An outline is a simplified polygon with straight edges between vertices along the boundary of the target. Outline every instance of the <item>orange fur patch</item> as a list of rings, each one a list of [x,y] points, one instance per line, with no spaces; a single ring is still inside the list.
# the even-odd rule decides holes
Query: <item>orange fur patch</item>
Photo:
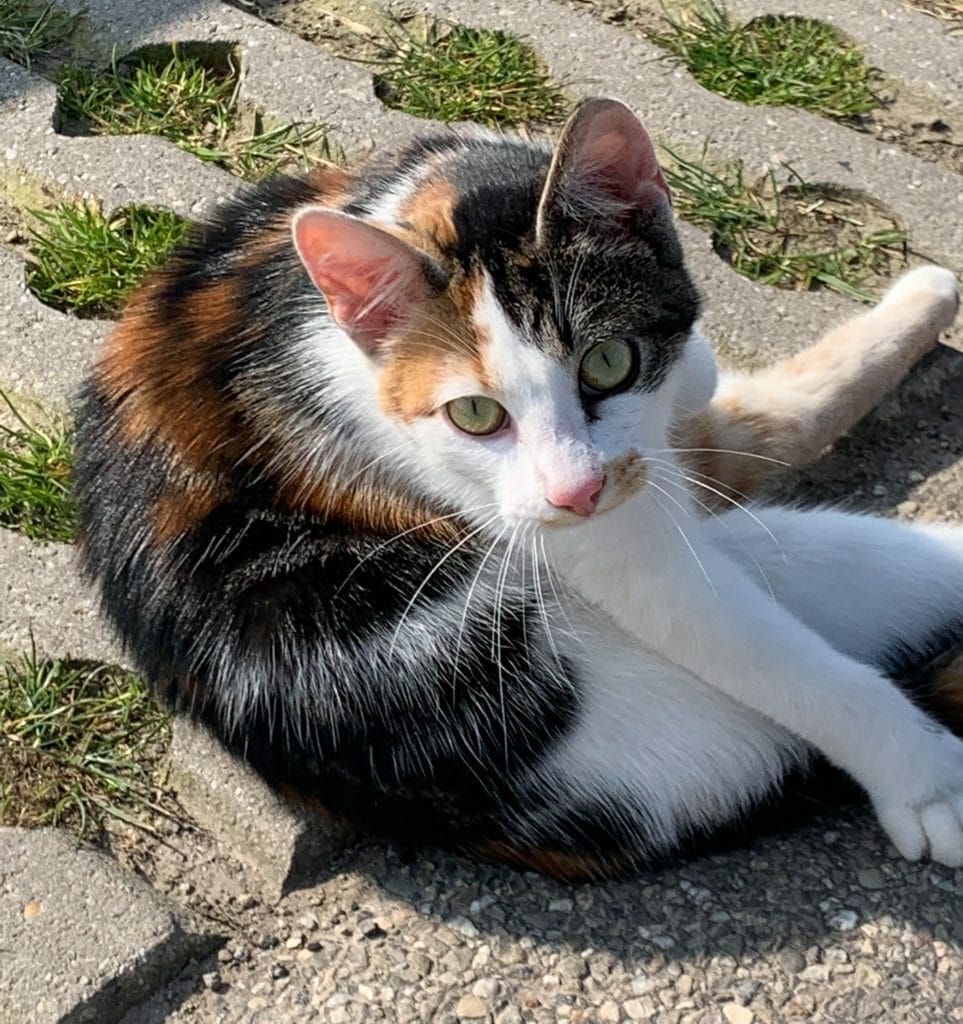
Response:
[[[923,686],[927,701],[932,707],[937,716],[959,735],[963,736],[963,652],[955,652],[940,660]]]
[[[314,166],[307,175],[307,180],[317,195],[319,200],[329,205],[342,203],[349,196],[353,179],[351,174],[344,168],[335,164],[324,163]]]
[[[621,503],[643,488],[648,478],[648,467],[642,455],[633,449],[624,455],[612,460],[604,466],[606,484],[600,502],[602,507],[609,508]]]
[[[445,378],[451,376],[469,376],[477,380],[481,388],[491,388],[494,383],[484,361],[488,338],[472,321],[476,296],[483,283],[479,276],[452,284],[445,296],[435,302],[390,343],[381,376],[380,401],[384,411],[408,421],[434,413],[437,393]]]
[[[200,525],[222,499],[215,497],[211,490],[200,486],[184,490],[177,488],[159,500],[152,509],[152,532],[154,544],[160,546],[187,534]]]
[[[629,857],[614,857],[609,860],[544,848],[526,848],[502,841],[489,841],[475,848],[475,852],[482,857],[507,863],[513,866],[538,872],[556,880],[569,883],[591,881],[623,874],[630,869]]]
[[[454,209],[460,197],[454,186],[442,177],[429,177],[399,208],[398,221],[418,236],[417,245],[427,251],[439,254],[456,243],[458,239],[454,218]]]
[[[710,484],[735,497],[750,497],[756,492],[783,467],[777,460],[786,461],[803,427],[801,421],[789,416],[779,417],[745,409],[736,396],[715,401],[707,410],[682,422],[673,433],[672,444],[681,449],[692,449],[679,454],[683,467],[703,475]],[[711,506],[726,507],[729,503],[707,491],[700,491],[700,500]]]
[[[417,536],[431,537],[451,544],[462,538],[466,527],[454,518],[433,522],[442,514],[440,510],[406,496],[387,491],[383,486],[373,488],[365,485],[364,481],[352,481],[347,487],[340,487],[334,479],[316,487],[309,481],[293,480],[277,492],[275,499],[277,505],[343,524],[360,534],[369,533],[391,537],[408,530],[418,530]]]
[[[152,437],[195,462],[210,464],[217,451],[221,460],[239,452],[244,441],[232,429],[232,420],[224,398],[206,378],[222,355],[225,336],[236,328],[237,282],[233,277],[210,283],[170,309],[159,298],[167,282],[163,271],[132,298],[122,321],[108,341],[97,371],[99,382],[105,394],[117,403],[122,440],[134,445]]]

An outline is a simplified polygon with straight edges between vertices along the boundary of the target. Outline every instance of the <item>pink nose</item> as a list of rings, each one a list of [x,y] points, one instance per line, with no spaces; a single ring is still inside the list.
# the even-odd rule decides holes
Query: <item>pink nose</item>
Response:
[[[580,516],[590,516],[595,510],[606,481],[605,475],[598,474],[590,477],[581,483],[574,486],[546,490],[546,497],[550,504],[558,508],[569,510]]]

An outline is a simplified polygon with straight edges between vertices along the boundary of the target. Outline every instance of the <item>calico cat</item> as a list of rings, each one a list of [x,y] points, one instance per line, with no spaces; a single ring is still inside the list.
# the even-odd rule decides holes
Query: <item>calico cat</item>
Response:
[[[385,837],[451,845],[568,878],[604,875],[662,861],[761,826],[820,780],[841,795],[853,779],[869,795],[882,825],[903,856],[963,864],[963,744],[946,725],[962,724],[963,662],[947,654],[963,636],[963,531],[822,511],[747,506],[705,517],[724,496],[757,489],[778,460],[811,460],[893,386],[953,319],[957,302],[953,276],[932,266],[905,275],[880,305],[793,359],[755,376],[718,379],[713,355],[698,329],[699,300],[673,227],[668,191],[643,125],[618,101],[585,100],[557,141],[454,131],[417,140],[392,160],[351,172],[327,167],[301,180],[280,178],[242,194],[139,291],[93,369],[79,402],[76,484],[82,519],[81,558],[126,649],[160,696],[206,725],[280,791]]]

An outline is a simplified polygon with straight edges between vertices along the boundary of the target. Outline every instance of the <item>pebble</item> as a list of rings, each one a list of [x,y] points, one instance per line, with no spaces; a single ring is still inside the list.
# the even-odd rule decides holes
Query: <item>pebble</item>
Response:
[[[908,500],[897,504],[896,509],[899,514],[905,516],[911,515],[915,513],[919,510],[919,505],[916,501]]]
[[[624,1002],[623,1009],[626,1015],[632,1020],[640,1020],[638,1021],[650,1020],[657,1010],[655,1002],[650,998],[634,998]]]
[[[728,1024],[751,1024],[754,1020],[754,1014],[750,1009],[737,1003],[728,1003],[723,1006],[723,1014]]]
[[[227,987],[219,972],[213,971],[211,972],[205,972],[202,976],[202,983],[204,988],[217,993],[224,991]]]
[[[801,951],[791,948],[787,948],[780,951],[777,955],[777,959],[780,965],[790,974],[794,974],[805,968],[806,964],[805,958]]]
[[[472,989],[472,993],[479,998],[486,1001],[494,1000],[498,996],[501,987],[499,982],[493,978],[487,977],[482,978],[475,982]]]
[[[479,932],[475,925],[465,917],[461,916],[455,916],[447,922],[448,927],[466,937],[471,938],[478,937]]]
[[[473,994],[466,994],[459,999],[455,1009],[456,1016],[460,1019],[473,1020],[486,1018],[488,1015],[488,1005],[484,1000]]]
[[[599,1010],[599,1019],[607,1024],[617,1024],[621,1017],[621,1014],[618,1006],[613,1000],[608,1000],[602,1004]]]
[[[828,919],[829,926],[842,931],[849,931],[855,928],[859,919],[857,912],[850,909],[844,909],[833,913]]]
[[[589,972],[589,968],[586,960],[581,957],[571,956],[565,956],[560,959],[556,967],[556,971],[562,978],[569,979],[581,979],[587,976]]]
[[[886,887],[886,879],[882,872],[877,868],[868,868],[857,871],[857,877],[858,884],[867,890],[879,890]]]

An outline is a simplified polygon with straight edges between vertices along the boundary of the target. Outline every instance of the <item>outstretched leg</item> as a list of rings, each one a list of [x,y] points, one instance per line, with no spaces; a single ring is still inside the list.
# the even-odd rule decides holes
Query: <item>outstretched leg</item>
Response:
[[[950,271],[929,265],[902,275],[877,306],[830,331],[811,347],[756,374],[724,374],[708,408],[678,424],[673,439],[686,466],[735,491],[749,496],[782,467],[804,467],[865,416],[936,343],[938,334],[952,325],[960,301],[957,283]],[[709,491],[699,497],[712,503]]]
[[[715,517],[704,525],[713,544],[735,561],[799,619],[826,639],[839,651],[906,681],[931,711],[963,735],[963,529],[938,525],[913,524],[828,510],[802,512],[781,508],[752,506],[752,516],[738,508]]]

